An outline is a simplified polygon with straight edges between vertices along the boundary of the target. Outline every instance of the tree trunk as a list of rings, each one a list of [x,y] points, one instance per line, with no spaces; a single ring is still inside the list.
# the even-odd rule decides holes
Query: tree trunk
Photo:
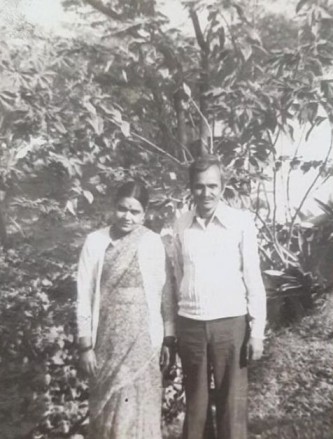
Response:
[[[209,123],[208,108],[207,98],[205,95],[209,88],[208,53],[205,51],[201,51],[201,62],[200,85],[200,109],[201,113],[205,116],[206,120],[204,120],[201,116],[200,121],[200,149],[201,155],[209,152],[210,135],[211,136],[207,122]]]
[[[180,159],[180,158],[184,161],[186,161],[186,155],[185,148],[187,148],[187,141],[186,122],[186,118],[183,99],[183,91],[179,88],[174,95],[174,104],[176,112],[177,122],[177,139],[181,146],[181,150],[180,151],[176,144],[175,153],[176,157]]]
[[[209,151],[210,131],[208,126],[209,120],[208,122],[207,100],[205,93],[209,88],[209,55],[210,51],[209,44],[205,39],[201,28],[198,16],[195,10],[191,8],[190,15],[193,25],[198,45],[199,45],[201,54],[201,68],[199,84],[200,97],[199,101],[201,114],[200,117],[200,144],[199,153],[200,155],[207,154]]]

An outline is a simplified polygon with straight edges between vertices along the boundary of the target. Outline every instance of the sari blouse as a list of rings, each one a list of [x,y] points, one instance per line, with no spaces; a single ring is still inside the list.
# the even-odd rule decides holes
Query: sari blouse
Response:
[[[175,335],[176,302],[171,285],[171,277],[166,260],[164,245],[159,235],[148,229],[138,243],[138,260],[149,311],[148,317],[152,345],[157,347],[161,345],[164,336]],[[91,337],[93,346],[95,345],[100,312],[101,280],[104,258],[106,250],[112,243],[109,232],[111,227],[105,227],[89,234],[85,241],[80,255],[77,279],[77,321],[78,337]]]

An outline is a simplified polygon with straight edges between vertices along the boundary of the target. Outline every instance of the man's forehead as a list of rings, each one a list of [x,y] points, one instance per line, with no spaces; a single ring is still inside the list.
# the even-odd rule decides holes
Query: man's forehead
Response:
[[[219,181],[222,179],[223,181],[223,175],[219,166],[215,164],[211,165],[213,166],[209,166],[206,170],[201,170],[196,173],[194,177],[194,182],[206,180],[205,181],[211,180],[213,181],[217,180]]]

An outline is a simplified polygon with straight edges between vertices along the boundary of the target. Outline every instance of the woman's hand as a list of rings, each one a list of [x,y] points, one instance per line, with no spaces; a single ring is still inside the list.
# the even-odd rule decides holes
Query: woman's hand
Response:
[[[96,375],[97,369],[97,363],[95,354],[93,349],[91,349],[83,353],[82,351],[80,354],[80,365],[82,369],[89,377],[94,376]]]
[[[165,337],[164,340],[161,351],[160,358],[160,363],[161,371],[164,376],[168,374],[173,366],[174,366],[176,359],[176,342],[174,337]]]

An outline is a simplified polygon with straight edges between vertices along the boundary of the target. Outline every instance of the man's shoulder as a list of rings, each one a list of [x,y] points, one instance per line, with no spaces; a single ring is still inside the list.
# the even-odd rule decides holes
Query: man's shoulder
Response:
[[[227,225],[239,227],[244,228],[242,227],[247,227],[249,223],[253,223],[253,214],[248,210],[237,207],[232,206],[223,202],[221,205],[221,217],[223,222],[227,223]]]
[[[223,207],[227,213],[228,212],[231,216],[248,219],[249,218],[253,215],[252,214],[249,210],[237,207],[235,207],[225,203],[223,203]]]

